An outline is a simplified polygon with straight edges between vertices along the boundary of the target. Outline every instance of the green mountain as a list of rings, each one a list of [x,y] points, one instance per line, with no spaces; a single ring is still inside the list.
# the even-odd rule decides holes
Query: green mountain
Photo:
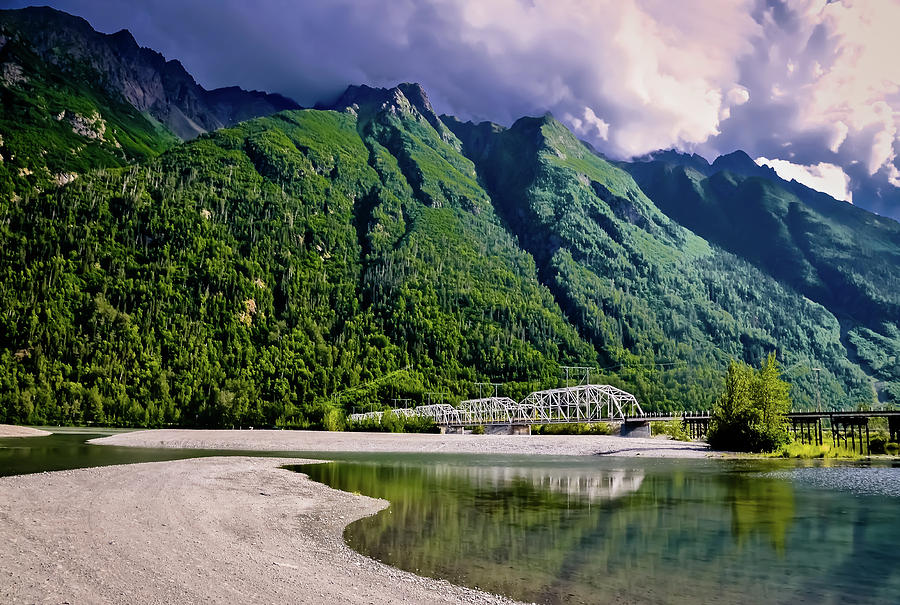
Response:
[[[0,196],[20,196],[64,184],[97,167],[118,167],[153,157],[179,141],[250,118],[300,106],[283,97],[233,87],[207,91],[198,85],[177,61],[167,61],[155,51],[139,47],[127,29],[111,35],[95,32],[86,20],[46,7],[35,7],[17,10],[0,10],[0,192]]]
[[[735,226],[720,238],[673,211],[666,178],[648,180],[636,164],[626,170],[599,157],[550,116],[521,119],[508,129],[491,123],[471,124],[436,115],[421,87],[406,83],[390,90],[351,86],[330,109],[285,111],[216,130],[183,144],[124,97],[39,57],[28,39],[7,37],[0,52],[29,76],[2,84],[2,94],[29,108],[30,119],[0,121],[3,142],[41,140],[29,153],[3,154],[9,195],[0,196],[0,422],[104,423],[149,426],[340,426],[344,412],[410,398],[415,403],[473,396],[479,382],[501,383],[512,398],[557,383],[561,364],[597,367],[592,377],[633,391],[646,409],[709,409],[729,358],[755,362],[774,349],[787,370],[796,405],[847,407],[875,402],[873,380],[881,380],[881,397],[896,400],[888,370],[896,367],[895,299],[877,275],[896,275],[891,226],[870,214],[834,214],[805,240],[787,238],[817,274],[797,261],[775,230],[740,239],[749,219],[724,203],[760,206],[759,197],[723,193],[722,199],[705,196],[711,224]],[[62,120],[44,120],[54,101],[67,108],[84,101],[80,116],[99,114],[106,125],[103,138],[85,136]],[[722,174],[739,189],[744,181],[766,191],[768,181],[710,169],[711,177],[692,169],[700,181]],[[816,204],[787,191],[800,217],[824,216]],[[46,157],[41,181],[18,172],[24,157],[35,163]],[[854,249],[872,251],[856,273],[849,273]],[[51,177],[77,161],[75,180]],[[141,134],[145,148],[125,146]]]
[[[792,181],[781,180],[771,169],[757,166],[744,152],[737,152],[721,158],[705,168],[692,159],[669,153],[664,158],[624,165],[639,184],[667,216],[711,242],[746,259],[793,290],[824,306],[840,323],[843,342],[850,358],[876,378],[881,401],[900,400],[900,364],[897,357],[900,343],[900,223],[873,214]]]
[[[814,403],[817,389],[811,367],[824,367],[819,384],[824,401],[844,406],[871,401],[871,388],[857,364],[849,360],[840,339],[839,322],[827,310],[740,257],[708,242],[665,216],[643,192],[628,173],[596,156],[555,120],[522,118],[507,131],[489,124],[473,125],[446,120],[465,143],[466,154],[473,157],[504,221],[536,260],[542,281],[551,289],[570,321],[598,348],[601,364],[608,365],[645,399],[664,407],[672,405],[707,406],[722,364],[730,357],[758,360],[766,351],[777,350],[786,368],[794,368],[795,398],[800,406]]]

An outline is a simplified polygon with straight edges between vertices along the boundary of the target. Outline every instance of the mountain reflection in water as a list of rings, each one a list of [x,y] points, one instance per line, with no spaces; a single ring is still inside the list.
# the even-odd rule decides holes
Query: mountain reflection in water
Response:
[[[564,465],[510,463],[505,465],[396,461],[388,463],[346,462],[298,467],[312,478],[339,489],[387,499],[392,505],[377,515],[352,523],[345,532],[346,542],[362,553],[411,571],[539,603],[846,603],[896,603],[900,590],[900,568],[892,564],[900,538],[900,525],[896,521],[896,499],[867,496],[841,490],[817,490],[771,474],[773,463],[654,462],[593,459]],[[858,469],[828,468],[835,478],[858,474]]]

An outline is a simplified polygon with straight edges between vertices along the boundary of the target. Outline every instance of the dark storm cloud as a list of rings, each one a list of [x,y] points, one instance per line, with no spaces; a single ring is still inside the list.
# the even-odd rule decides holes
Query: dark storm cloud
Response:
[[[430,2],[406,0],[259,1],[139,0],[127,2],[107,0],[56,0],[53,6],[86,17],[98,30],[110,32],[127,26],[139,42],[180,61],[206,88],[236,84],[285,94],[306,105],[334,97],[349,83],[390,86],[402,81],[418,81],[425,86],[437,108],[465,118],[490,119],[507,124],[521,115],[552,112],[609,153],[620,157],[674,144],[700,143],[715,131],[722,110],[742,99],[733,93],[737,71],[733,58],[751,49],[747,41],[757,27],[745,8],[756,0],[729,0],[710,12],[706,0],[684,0],[675,7],[663,0],[533,0],[435,0]],[[721,51],[710,56],[709,44]]]
[[[770,0],[754,15],[764,30],[752,53],[740,59],[740,82],[750,91],[750,102],[732,111],[731,118],[721,124],[721,133],[700,146],[708,154],[739,147],[756,156],[790,161],[794,167],[782,167],[795,178],[807,168],[823,166],[840,167],[845,175],[835,175],[832,188],[825,191],[849,199],[883,213],[900,216],[900,209],[895,203],[900,174],[896,167],[898,122],[900,70],[884,57],[895,56],[900,47],[892,30],[900,17],[900,5],[895,2],[833,2],[816,1],[784,3]]]
[[[839,196],[843,175],[823,163],[854,175],[850,188],[862,192],[860,179],[876,179],[891,191],[892,183],[900,184],[900,171],[895,168],[899,70],[882,59],[900,51],[889,26],[900,21],[898,2],[738,0],[590,0],[332,0],[328,1],[162,0],[56,0],[53,6],[85,17],[101,32],[129,28],[139,42],[180,61],[207,88],[232,85],[283,93],[306,105],[335,98],[349,83],[389,86],[405,80],[423,83],[437,109],[468,119],[488,119],[506,124],[521,116],[552,112],[608,156],[627,157],[670,146],[711,156],[741,148],[754,156],[791,162],[797,175],[807,170],[836,176],[834,194]]]

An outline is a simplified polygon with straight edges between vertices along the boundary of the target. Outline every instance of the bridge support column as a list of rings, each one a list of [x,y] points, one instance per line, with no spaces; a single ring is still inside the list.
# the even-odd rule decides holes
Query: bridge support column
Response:
[[[495,435],[531,435],[531,425],[521,424],[497,424],[495,425],[485,425],[485,433]]]
[[[641,421],[633,422],[629,421],[622,424],[620,431],[620,436],[625,437],[640,437],[647,438],[651,437],[651,429],[649,421]]]

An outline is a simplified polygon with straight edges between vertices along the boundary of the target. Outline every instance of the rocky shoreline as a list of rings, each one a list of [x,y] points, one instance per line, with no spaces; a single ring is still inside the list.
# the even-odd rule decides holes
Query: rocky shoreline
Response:
[[[305,461],[296,459],[229,457],[214,457],[166,462],[104,467],[0,478],[0,594],[0,603],[68,602],[73,603],[233,603],[274,602],[374,604],[423,603],[496,605],[514,603],[507,598],[398,570],[354,552],[341,539],[346,524],[387,507],[385,501],[337,491],[280,466]]]
[[[47,436],[53,433],[47,431],[30,427],[12,425],[0,424],[0,438],[13,437],[32,437]]]

